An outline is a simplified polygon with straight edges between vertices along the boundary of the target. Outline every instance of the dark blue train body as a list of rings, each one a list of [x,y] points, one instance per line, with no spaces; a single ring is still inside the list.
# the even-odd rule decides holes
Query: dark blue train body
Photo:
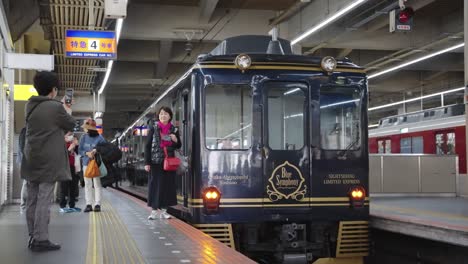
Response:
[[[369,212],[368,183],[367,108],[367,79],[363,70],[347,60],[335,62],[333,58],[320,58],[292,55],[288,46],[284,49],[288,54],[268,54],[254,49],[266,50],[267,37],[250,36],[225,40],[212,54],[200,56],[197,62],[170,90],[165,96],[158,99],[153,106],[172,105],[175,112],[175,121],[179,126],[183,143],[182,151],[188,162],[188,169],[177,174],[178,197],[179,205],[170,209],[171,213],[207,231],[226,225],[232,230],[231,245],[262,263],[300,263],[295,261],[328,263],[326,258],[337,263],[353,258],[354,263],[361,263],[368,252],[368,224]],[[241,43],[259,42],[242,50]],[[289,44],[281,40],[282,46]]]

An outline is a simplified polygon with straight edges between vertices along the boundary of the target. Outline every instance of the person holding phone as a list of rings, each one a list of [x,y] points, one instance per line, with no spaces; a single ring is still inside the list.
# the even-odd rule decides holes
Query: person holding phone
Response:
[[[31,96],[26,105],[26,129],[25,142],[21,166],[21,177],[27,181],[27,189],[26,216],[29,234],[28,247],[33,251],[42,251],[59,250],[61,246],[49,240],[49,231],[50,209],[54,191],[55,182],[71,180],[70,165],[64,141],[65,132],[72,130],[75,124],[75,120],[71,115],[71,109],[55,99],[60,87],[60,83],[57,74],[52,72],[43,71],[37,73],[34,78],[34,86],[39,96]]]
[[[65,95],[65,104],[71,105],[73,100],[73,96],[74,90],[70,88],[68,88],[67,90],[66,88]]]
[[[157,111],[158,119],[150,129],[147,142],[145,148],[145,170],[149,172],[148,187],[148,200],[147,204],[153,209],[148,219],[153,220],[157,218],[163,218],[167,219],[172,217],[166,211],[168,207],[177,204],[175,178],[175,171],[164,171],[163,166],[163,162],[165,157],[164,148],[166,148],[169,156],[174,156],[175,149],[179,149],[181,145],[180,137],[177,128],[171,122],[173,115],[172,110],[168,107],[164,106]]]

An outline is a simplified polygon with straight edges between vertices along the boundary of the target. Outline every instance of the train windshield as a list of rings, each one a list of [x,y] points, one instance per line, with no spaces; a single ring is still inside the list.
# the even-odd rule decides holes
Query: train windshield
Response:
[[[360,89],[356,88],[331,86],[322,86],[320,93],[320,111],[321,115],[320,120],[321,124],[321,144],[323,149],[332,150],[354,150],[359,149],[361,144],[360,139],[360,125],[361,127],[360,116],[361,94]]]
[[[217,84],[215,85],[208,85],[205,89],[205,136],[206,148],[211,149],[236,150],[241,149],[248,149],[251,144],[251,137],[252,131],[251,127],[252,117],[252,104],[251,87],[247,85],[234,85],[236,84],[224,85]]]

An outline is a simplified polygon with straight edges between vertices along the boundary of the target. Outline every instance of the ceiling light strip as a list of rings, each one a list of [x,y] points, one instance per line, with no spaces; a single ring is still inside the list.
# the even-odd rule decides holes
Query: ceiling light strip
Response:
[[[435,93],[418,97],[400,101],[388,104],[378,106],[369,108],[368,109],[369,112],[372,111],[389,107],[402,104],[416,101],[432,97],[446,94],[464,90],[465,88],[466,87],[462,87],[454,89],[453,89],[442,92]]]
[[[340,10],[336,13],[331,16],[310,29],[304,33],[301,34],[295,38],[291,41],[291,45],[295,45],[296,44],[307,37],[323,28],[327,25],[333,22],[345,14],[349,12],[367,0],[357,0]]]
[[[464,43],[460,43],[451,47],[435,52],[419,58],[390,68],[370,75],[369,74],[368,79],[371,79],[390,72],[394,71],[413,64],[439,55],[456,49],[460,48],[464,46]]]
[[[112,70],[113,62],[115,61],[111,60],[110,60],[107,65],[107,69],[103,81],[99,90],[98,89],[98,94],[102,94],[104,90],[106,87],[110,74]],[[116,32],[116,40],[117,46],[120,39],[121,32],[123,24],[123,19],[121,18],[117,19],[117,20],[115,32]]]

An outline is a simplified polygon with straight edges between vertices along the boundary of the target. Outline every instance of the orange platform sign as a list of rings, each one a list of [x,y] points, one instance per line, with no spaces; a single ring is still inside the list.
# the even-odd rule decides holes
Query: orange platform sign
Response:
[[[66,57],[77,58],[106,59],[116,59],[117,48],[115,36],[115,31],[95,31],[73,30],[66,30],[65,47],[65,53]]]

